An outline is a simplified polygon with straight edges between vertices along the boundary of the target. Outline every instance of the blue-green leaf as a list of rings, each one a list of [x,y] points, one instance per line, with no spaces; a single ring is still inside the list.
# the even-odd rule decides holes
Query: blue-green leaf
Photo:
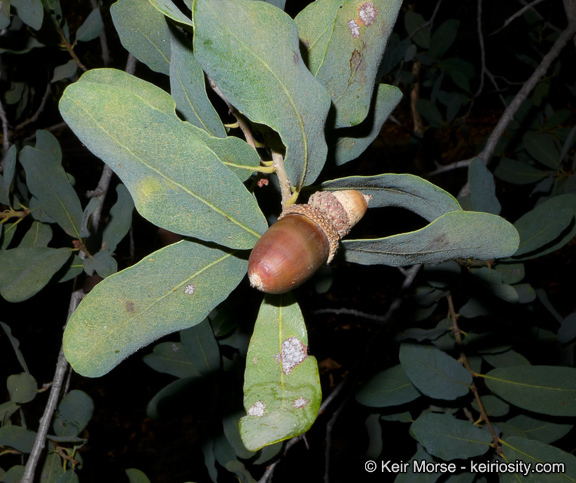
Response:
[[[418,111],[426,120],[432,127],[439,128],[444,125],[444,120],[437,106],[431,101],[427,99],[418,99],[416,105]]]
[[[184,15],[172,1],[173,0],[149,0],[150,3],[163,14],[168,17],[177,22],[191,27],[193,26],[191,19]]]
[[[547,173],[530,165],[525,162],[518,161],[507,158],[501,158],[494,170],[494,175],[500,179],[515,184],[527,184],[534,183],[546,177]]]
[[[26,182],[30,191],[35,197],[44,212],[64,229],[68,235],[78,239],[89,235],[81,230],[82,216],[82,208],[78,196],[71,185],[69,179],[61,165],[62,155],[58,140],[48,131],[38,130],[36,147],[27,146],[21,151],[19,159],[26,173]]]
[[[192,52],[192,44],[180,36],[172,35],[171,42],[170,77],[171,94],[176,102],[176,107],[185,120],[213,135],[220,138],[226,138],[226,131],[216,111],[207,96],[204,75]]]
[[[383,407],[394,406],[404,404],[418,398],[421,394],[414,386],[406,374],[405,370],[400,364],[379,373],[372,377],[356,394],[356,398],[359,403],[366,406],[377,407]]]
[[[193,7],[195,56],[201,66],[231,103],[253,122],[267,125],[279,134],[286,148],[285,167],[293,187],[298,190],[303,186],[310,184],[317,178],[325,162],[327,149],[324,133],[324,125],[330,105],[330,97],[324,88],[306,67],[300,53],[297,27],[293,20],[281,10],[264,2],[241,0],[195,0]]]
[[[11,21],[10,8],[10,0],[6,0],[1,3],[0,4],[0,29],[4,29],[8,27],[9,26]]]
[[[54,419],[53,426],[54,431],[57,436],[63,436],[67,437],[79,435],[85,428],[92,417],[94,407],[94,403],[91,397],[81,390],[71,390],[62,400],[59,405]]]
[[[530,411],[556,416],[576,417],[576,369],[571,367],[551,366],[515,366],[495,369],[484,376],[489,389],[497,395],[511,404]]]
[[[100,277],[105,278],[117,272],[117,263],[110,251],[106,250],[99,250],[94,256],[84,259],[83,267],[86,273],[91,276],[96,271]]]
[[[553,169],[558,169],[561,160],[559,151],[552,135],[548,133],[530,132],[524,134],[523,139],[525,148],[532,157],[546,167]]]
[[[127,189],[122,183],[116,186],[117,198],[116,202],[111,209],[109,215],[109,219],[103,230],[102,237],[102,247],[110,252],[114,252],[118,244],[128,232],[132,223],[132,219],[134,204],[130,195]]]
[[[574,426],[573,424],[563,424],[534,418],[523,414],[520,414],[506,421],[498,422],[498,427],[504,434],[505,441],[510,436],[517,436],[527,439],[531,439],[539,441],[543,443],[551,443],[558,440],[571,431]]]
[[[19,247],[46,247],[52,238],[52,230],[49,225],[35,221],[34,221],[20,242]]]
[[[345,190],[349,189],[360,190],[364,194],[372,197],[369,203],[369,208],[377,208],[393,206],[407,209],[416,213],[430,222],[451,211],[463,211],[458,202],[452,195],[435,185],[417,176],[409,174],[383,174],[374,176],[353,176],[324,182],[321,186],[321,190]]]
[[[359,125],[368,115],[378,70],[388,38],[396,21],[401,2],[397,0],[375,0],[371,2],[359,2],[355,0],[319,0],[308,5],[296,18],[301,42],[305,47],[308,67],[315,77],[326,87],[332,99],[335,110],[334,127],[339,128]]]
[[[561,325],[558,331],[558,342],[561,344],[565,344],[572,341],[576,336],[576,312],[573,312],[566,317],[562,320]]]
[[[453,400],[469,393],[472,377],[466,369],[453,358],[434,346],[408,343],[402,343],[400,347],[400,362],[409,379],[419,391],[428,396],[435,399]]]
[[[146,355],[143,359],[145,363],[158,372],[170,374],[181,379],[191,377],[200,377],[200,373],[193,365],[186,353],[182,344],[174,342],[163,342],[156,345],[153,350],[153,353]]]
[[[173,399],[190,390],[190,387],[197,383],[200,377],[199,372],[196,376],[186,377],[176,380],[168,384],[155,394],[153,398],[149,402],[146,408],[146,412],[149,418],[160,419],[163,415],[163,411],[164,407],[169,407],[169,402]]]
[[[459,420],[448,414],[441,414],[427,413],[422,415],[412,424],[411,431],[419,442],[423,445],[427,452],[446,461],[457,459],[466,459],[484,454],[489,450],[492,442],[492,437],[491,433],[476,426],[470,421]]]
[[[479,405],[477,400],[472,401],[472,407],[479,413],[483,412],[490,417],[500,417],[504,416],[510,412],[510,406],[499,398],[495,396],[491,395],[482,395],[481,401],[483,408],[481,409]],[[498,423],[499,428],[501,423]]]
[[[3,160],[3,171],[1,176],[0,174],[0,203],[9,206],[11,205],[10,198],[10,190],[14,177],[18,150],[15,144],[12,145],[6,154]]]
[[[531,476],[536,476],[533,480],[542,483],[573,482],[576,478],[576,458],[574,455],[538,441],[513,436],[505,439],[502,443],[503,454],[506,460],[512,462],[519,461],[530,464],[533,469],[537,463],[556,463],[562,465],[563,471],[558,473],[554,472],[546,473],[530,473],[527,478],[523,478],[521,474],[517,473],[511,475],[511,481],[528,481],[532,480]]]
[[[95,8],[88,16],[83,23],[76,32],[76,41],[87,42],[94,39],[100,35],[104,28],[104,26],[99,8]]]
[[[164,16],[146,0],[119,0],[110,7],[111,16],[123,47],[154,71],[168,75],[171,55],[170,44],[170,30]]]
[[[576,234],[576,225],[573,221],[576,210],[576,194],[566,194],[551,198],[540,204],[520,217],[514,224],[520,235],[520,245],[513,258],[515,260],[523,260],[546,254],[559,249],[571,240]]]
[[[153,85],[117,70],[109,69],[94,69],[84,74],[79,81],[67,88],[60,102],[60,110],[65,120],[88,148],[107,163],[123,181],[129,190],[140,214],[154,223],[173,232],[214,242],[235,248],[251,248],[267,228],[267,223],[253,196],[224,162],[242,164],[243,155],[257,156],[245,142],[234,138],[223,139],[212,137],[202,130],[182,121],[176,116],[174,100],[165,92]]]
[[[456,211],[452,211],[441,216],[425,227],[416,231],[373,240],[343,240],[342,244],[346,250],[344,254],[347,261],[368,265],[379,264],[394,266],[410,265],[420,263],[436,263],[461,258],[469,258],[484,260],[508,257],[516,252],[519,242],[518,233],[514,227],[502,218],[487,213]]]
[[[150,483],[150,479],[148,478],[144,472],[136,468],[129,468],[125,470],[126,475],[128,478],[129,483]]]
[[[70,59],[68,62],[62,65],[55,67],[52,79],[51,80],[52,83],[62,80],[72,79],[75,76],[78,69],[78,65],[76,61]]]
[[[426,22],[423,16],[413,10],[407,10],[404,19],[404,26],[407,32],[412,38],[415,43],[422,48],[427,49],[430,47],[431,33],[429,25],[423,27]]]
[[[240,420],[240,433],[245,446],[253,451],[300,434],[308,430],[317,417],[321,399],[321,391],[316,360],[307,354],[307,338],[306,327],[298,305],[290,294],[280,296],[266,296],[259,312],[247,356],[244,389],[244,406],[248,414]]]
[[[19,302],[30,298],[42,289],[71,256],[72,250],[68,248],[26,247],[20,247],[12,249],[0,251],[0,292],[5,299],[11,302]]]
[[[23,453],[30,453],[37,435],[36,432],[31,431],[20,426],[12,425],[6,425],[0,428],[0,445],[10,447]]]
[[[363,122],[356,126],[351,128],[334,130],[329,132],[329,136],[333,139],[330,148],[333,152],[336,164],[341,165],[360,156],[369,146],[379,134],[384,123],[399,102],[402,96],[401,92],[397,87],[386,84],[379,84],[368,116]]]
[[[221,365],[220,351],[209,320],[205,319],[203,322],[180,332],[180,338],[184,349],[188,357],[195,369],[199,371],[201,375],[207,375],[215,372],[219,370]]]
[[[492,174],[480,158],[475,158],[470,165],[468,169],[468,179],[470,186],[472,210],[476,211],[490,213],[497,215],[501,212],[501,206],[496,196],[494,178]]]
[[[247,261],[223,250],[184,240],[153,253],[135,265],[111,276],[98,284],[84,299],[71,317],[65,330],[63,346],[66,357],[76,371],[88,377],[98,377],[108,372],[133,352],[166,334],[193,326],[204,320],[210,311],[226,298],[246,274]]]
[[[28,26],[35,30],[40,30],[41,26],[42,26],[44,9],[41,0],[11,0],[11,5],[15,7],[19,18]]]
[[[429,55],[435,59],[441,57],[451,47],[455,40],[457,35],[460,22],[455,19],[448,19],[439,26],[434,32],[431,37]]]
[[[18,339],[12,334],[10,326],[5,323],[0,321],[0,325],[4,331],[11,345],[16,357],[20,364],[23,370],[28,373],[29,371],[23,355],[19,347],[20,343]]]
[[[22,372],[24,373],[10,375],[7,379],[6,383],[8,391],[10,395],[10,400],[20,404],[24,404],[33,400],[38,393],[38,387],[35,378],[27,372]]]

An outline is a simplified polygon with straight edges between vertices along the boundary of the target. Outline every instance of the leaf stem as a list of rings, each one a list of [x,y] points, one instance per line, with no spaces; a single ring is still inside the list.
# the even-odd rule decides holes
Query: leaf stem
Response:
[[[290,182],[286,173],[284,165],[284,159],[283,155],[275,151],[272,151],[273,166],[277,175],[280,186],[282,199],[282,208],[295,202],[299,194],[296,190],[292,195],[290,188]]]
[[[245,117],[230,103],[226,97],[211,78],[207,76],[210,86],[215,93],[224,101],[228,108],[230,113],[236,118],[237,122],[235,123],[241,130],[244,135],[246,141],[252,148],[256,150],[257,146],[257,142],[252,134],[250,126]]]
[[[15,218],[19,221],[27,216],[30,212],[28,209],[20,210],[15,210],[11,208],[0,213],[0,223],[5,223],[8,219]]]
[[[292,204],[296,201],[299,193],[296,191],[292,193],[290,187],[290,183],[284,167],[284,158],[281,153],[271,148],[272,156],[272,169],[268,169],[269,163],[261,159],[261,163],[265,166],[255,170],[261,173],[269,173],[276,172],[280,186],[282,199],[282,208],[287,205]],[[213,81],[208,76],[209,84],[214,91],[226,104],[230,112],[237,120],[237,124],[243,133],[245,138],[246,142],[255,149],[261,145],[254,138],[249,124],[246,119],[228,100]]]
[[[275,170],[274,166],[260,166],[255,168],[254,169],[254,170],[260,173],[265,174],[270,174],[275,172]]]
[[[66,49],[72,58],[77,64],[80,69],[86,73],[87,69],[80,60],[74,51],[73,45],[69,43],[63,30],[58,19],[57,19],[55,13],[51,12],[50,16],[60,36],[62,42],[62,46]]]

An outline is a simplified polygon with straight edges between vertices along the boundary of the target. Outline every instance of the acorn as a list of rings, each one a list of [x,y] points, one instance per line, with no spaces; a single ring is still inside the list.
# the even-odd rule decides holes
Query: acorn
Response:
[[[310,197],[308,204],[286,206],[278,220],[264,234],[254,247],[249,258],[248,274],[251,286],[267,293],[278,294],[287,292],[297,287],[309,279],[319,268],[333,259],[340,241],[365,214],[370,197],[355,190],[345,190],[332,192],[317,192]]]

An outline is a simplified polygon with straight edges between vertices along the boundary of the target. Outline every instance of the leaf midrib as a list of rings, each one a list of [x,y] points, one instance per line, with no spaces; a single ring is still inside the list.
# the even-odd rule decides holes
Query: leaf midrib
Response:
[[[125,319],[124,324],[117,324],[110,328],[108,333],[112,335],[125,328],[125,324],[129,323],[140,318],[149,311],[157,304],[159,303],[167,297],[174,294],[179,289],[189,283],[190,281],[198,276],[205,271],[222,262],[227,258],[234,255],[236,251],[224,254],[223,256],[215,260],[209,264],[203,267],[193,274],[189,276],[184,280],[171,288],[167,289],[164,294],[156,298],[147,306],[143,310],[132,316]],[[118,272],[116,275],[122,272]]]

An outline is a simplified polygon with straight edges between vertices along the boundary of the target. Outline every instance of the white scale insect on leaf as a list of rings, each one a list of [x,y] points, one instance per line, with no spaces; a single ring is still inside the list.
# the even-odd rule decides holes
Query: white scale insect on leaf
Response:
[[[350,20],[348,23],[348,26],[350,30],[351,34],[354,38],[359,38],[360,35],[360,31],[359,27],[354,20]]]
[[[358,14],[361,21],[367,26],[371,25],[375,20],[378,12],[373,3],[371,2],[367,2],[360,7]]]
[[[266,406],[262,401],[258,401],[249,407],[248,411],[248,415],[253,416],[261,417],[263,416],[265,412]]]
[[[294,399],[293,406],[294,408],[299,409],[303,408],[308,404],[309,400],[303,397],[300,397],[295,400]]]
[[[295,367],[303,361],[307,356],[306,347],[297,337],[293,336],[283,341],[282,346],[282,369],[285,374],[289,375]]]

